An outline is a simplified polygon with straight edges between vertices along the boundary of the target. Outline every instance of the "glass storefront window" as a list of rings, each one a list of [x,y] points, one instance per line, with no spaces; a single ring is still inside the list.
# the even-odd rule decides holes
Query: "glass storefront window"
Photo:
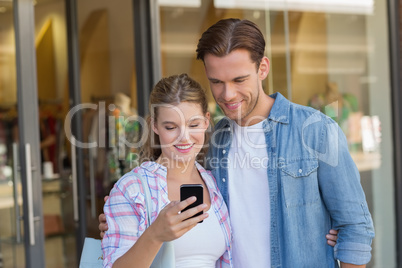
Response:
[[[78,164],[84,166],[85,174],[84,179],[87,185],[89,200],[83,200],[82,205],[87,207],[87,236],[99,238],[98,219],[104,204],[103,197],[108,194],[111,186],[122,174],[132,167],[133,163],[129,148],[119,148],[118,135],[122,134],[126,140],[134,139],[138,131],[136,124],[125,126],[126,132],[119,131],[127,116],[136,114],[137,96],[134,48],[133,1],[128,0],[115,2],[94,0],[88,1],[77,0],[77,6],[80,59],[81,97],[81,104],[94,104],[97,109],[82,109],[82,130],[85,142],[95,141],[99,145],[93,150],[84,149],[84,162]],[[68,69],[66,4],[65,0],[33,0],[35,20],[34,31],[37,69],[38,99],[33,101],[38,103],[40,116],[41,144],[42,169],[43,207],[45,239],[45,262],[48,267],[77,267],[76,234],[77,223],[73,216],[73,197],[71,173],[71,145],[66,136],[64,125],[70,106],[70,99]],[[0,267],[24,267],[24,240],[16,238],[16,218],[13,205],[13,161],[12,142],[17,136],[13,127],[18,117],[16,109],[17,99],[17,87],[13,9],[13,1],[0,1],[0,209],[4,220],[0,227]],[[21,195],[21,186],[16,188],[17,194]],[[22,204],[20,196],[18,204]]]
[[[387,0],[352,1],[348,0],[305,1],[301,0],[250,1],[246,0],[229,1],[223,0],[158,0],[160,15],[161,67],[163,76],[182,73],[187,73],[201,83],[204,88],[209,89],[202,62],[196,59],[195,49],[202,32],[218,20],[233,17],[252,20],[260,27],[267,40],[266,54],[272,63],[270,73],[263,85],[266,93],[279,92],[294,102],[319,109],[338,122],[347,137],[351,154],[361,174],[361,180],[374,221],[376,236],[373,242],[372,260],[367,267],[396,267],[395,214],[393,150]],[[97,217],[104,205],[103,198],[117,179],[135,164],[135,152],[126,147],[122,148],[118,141],[120,134],[127,140],[135,141],[139,130],[137,125],[124,125],[124,132],[119,131],[128,116],[136,114],[137,95],[134,48],[133,1],[77,0],[81,88],[81,103],[96,105],[97,109],[83,109],[83,126],[84,142],[98,142],[98,147],[91,151],[85,148],[84,166],[88,192],[92,200],[87,202],[88,220],[88,236],[99,238]],[[77,263],[75,233],[75,224],[72,214],[70,147],[62,127],[69,108],[67,39],[65,0],[36,0],[35,5],[35,41],[37,61],[38,101],[41,131],[50,137],[48,149],[42,149],[43,162],[52,163],[52,176],[43,175],[43,207],[45,234],[46,264],[50,267],[74,267]],[[21,267],[25,265],[24,244],[18,232],[18,210],[21,206],[21,187],[14,163],[12,143],[17,140],[16,124],[17,118],[17,80],[13,10],[13,1],[0,1],[0,207],[3,223],[0,227],[0,261],[6,267]],[[222,114],[207,89],[211,113],[218,119]]]
[[[0,108],[0,213],[2,218],[0,226],[0,263],[5,267],[21,267],[25,266],[24,248],[22,231],[22,222],[19,218],[22,214],[22,189],[20,175],[15,161],[18,157],[17,149],[18,135],[17,89],[16,59],[15,40],[15,32],[13,10],[13,3],[11,2],[0,2]]]
[[[202,62],[197,60],[195,52],[198,40],[204,30],[220,19],[233,17],[250,20],[256,23],[265,35],[267,43],[266,54],[272,63],[269,77],[263,82],[264,90],[268,93],[280,92],[293,102],[314,107],[336,120],[346,135],[352,156],[361,174],[361,180],[377,232],[373,244],[372,259],[367,267],[396,267],[394,193],[393,155],[390,74],[389,65],[387,0],[363,1],[290,1],[187,1],[185,5],[178,1],[159,1],[160,19],[162,72],[164,76],[187,72],[207,89],[209,88]],[[221,115],[208,89],[210,111],[217,116]]]
[[[127,0],[115,2],[111,1],[85,0],[77,0],[78,26],[80,53],[81,101],[84,104],[95,104],[97,109],[82,109],[84,142],[97,142],[96,148],[84,149],[85,175],[88,181],[87,188],[91,197],[91,201],[88,207],[88,236],[99,238],[98,221],[98,216],[104,205],[103,197],[108,194],[114,183],[123,175],[136,165],[136,149],[126,145],[123,141],[134,142],[139,136],[139,124],[133,119],[137,112],[137,91],[135,66],[134,35],[133,1]]]

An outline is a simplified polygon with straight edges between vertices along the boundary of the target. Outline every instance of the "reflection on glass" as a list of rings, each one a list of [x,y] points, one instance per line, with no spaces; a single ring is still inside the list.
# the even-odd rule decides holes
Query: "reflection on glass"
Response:
[[[84,150],[84,160],[85,178],[90,199],[87,207],[88,215],[87,226],[88,236],[99,238],[99,233],[97,216],[101,213],[104,204],[103,197],[108,194],[114,183],[125,173],[137,165],[137,148],[131,145],[139,138],[140,129],[135,117],[137,113],[137,93],[134,48],[134,34],[133,1],[127,0],[115,2],[111,1],[80,0],[77,1],[80,54],[81,102],[85,104],[94,104],[93,108],[82,109],[83,135],[84,143],[90,142],[96,144],[94,148]]]
[[[378,234],[373,242],[373,258],[367,267],[395,267],[396,259],[396,250],[394,240],[394,212],[392,160],[392,132],[389,71],[386,1],[381,0],[353,1],[316,1],[310,0],[286,1],[282,0],[268,1],[239,1],[203,0],[199,9],[178,4],[174,8],[160,3],[160,14],[162,65],[163,76],[187,72],[207,89],[209,85],[205,75],[202,62],[196,60],[195,49],[201,33],[218,20],[233,17],[250,20],[256,23],[264,33],[267,42],[266,53],[270,60],[270,76],[263,82],[264,89],[267,93],[280,92],[293,102],[314,107],[335,120],[340,126],[346,136],[351,154],[361,174],[361,180]],[[217,120],[223,116],[213,99],[208,89],[210,110]]]
[[[18,138],[18,115],[16,107],[17,99],[17,92],[14,27],[13,16],[13,5],[12,1],[4,1],[0,3],[0,106],[0,212],[1,216],[0,233],[0,263],[5,267],[24,267],[25,263],[23,237],[21,215],[22,217],[22,190],[18,168],[18,150],[17,146]]]

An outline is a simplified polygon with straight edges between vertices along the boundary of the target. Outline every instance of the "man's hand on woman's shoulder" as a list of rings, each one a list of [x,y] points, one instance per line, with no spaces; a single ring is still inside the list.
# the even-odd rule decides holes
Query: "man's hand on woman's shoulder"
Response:
[[[106,217],[104,213],[101,213],[98,218],[99,222],[99,226],[98,227],[100,231],[100,236],[102,240],[104,236],[106,231],[108,230],[108,225],[106,219]],[[109,196],[105,196],[104,199],[105,203],[108,200]]]

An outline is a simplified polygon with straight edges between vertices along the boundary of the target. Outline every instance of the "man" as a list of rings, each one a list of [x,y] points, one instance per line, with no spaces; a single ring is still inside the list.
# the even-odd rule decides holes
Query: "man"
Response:
[[[203,61],[213,96],[227,117],[218,122],[211,140],[207,168],[212,170],[229,210],[233,231],[233,258],[235,267],[338,267],[337,259],[343,267],[364,267],[371,257],[371,242],[375,232],[360,181],[359,173],[348,151],[346,139],[337,124],[329,118],[313,109],[291,103],[278,93],[271,96],[265,94],[261,82],[267,77],[270,67],[269,59],[264,56],[265,42],[262,34],[255,24],[247,20],[227,19],[218,22],[203,33],[197,48],[197,58]],[[339,230],[337,245],[333,248],[325,244],[325,234],[331,228]]]
[[[207,166],[213,173],[229,209],[233,233],[233,255],[234,267],[338,267],[338,259],[343,267],[364,267],[371,257],[371,243],[374,233],[372,221],[361,185],[358,171],[348,152],[346,140],[336,123],[329,118],[313,109],[291,103],[278,93],[270,96],[263,92],[262,81],[267,77],[270,67],[269,59],[264,56],[265,41],[261,32],[255,24],[247,20],[226,19],[218,22],[204,32],[197,46],[197,58],[203,61],[213,96],[227,117],[218,122],[211,138]],[[332,228],[339,230],[338,241],[334,248],[326,244],[325,234]],[[100,230],[106,229],[100,215]]]

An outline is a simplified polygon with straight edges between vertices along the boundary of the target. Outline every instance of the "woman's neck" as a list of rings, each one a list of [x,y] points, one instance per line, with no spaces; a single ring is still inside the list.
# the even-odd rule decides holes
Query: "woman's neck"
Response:
[[[195,164],[195,160],[183,161],[177,161],[160,157],[161,158],[158,158],[156,162],[166,167],[167,169],[167,180],[170,181],[175,181],[183,183],[191,183],[194,177],[194,173],[198,172],[196,167]]]

